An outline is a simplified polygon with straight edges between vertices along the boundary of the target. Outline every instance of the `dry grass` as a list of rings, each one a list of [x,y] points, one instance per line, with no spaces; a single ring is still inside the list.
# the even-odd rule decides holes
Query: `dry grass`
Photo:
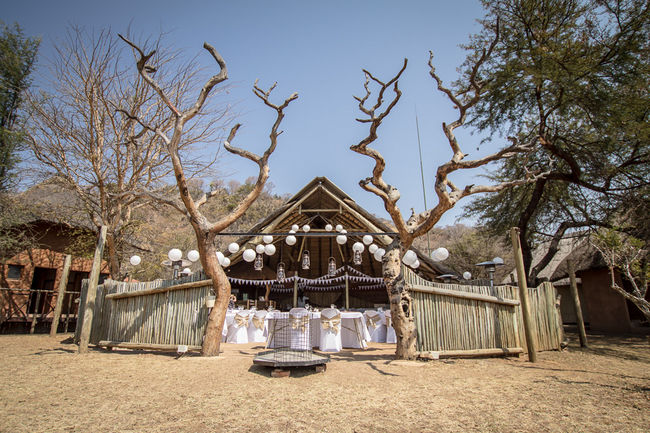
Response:
[[[270,378],[268,369],[252,365],[253,355],[262,348],[254,345],[224,345],[223,357],[209,359],[189,355],[178,360],[171,355],[143,352],[94,350],[88,355],[76,355],[76,346],[64,343],[64,337],[30,336],[0,336],[0,432],[236,432],[315,431],[323,432],[442,431],[650,431],[650,353],[647,339],[591,337],[591,348],[587,350],[576,348],[575,340],[567,351],[541,353],[537,364],[526,363],[525,358],[453,360],[411,363],[390,362],[391,346],[376,344],[366,351],[345,350],[333,356],[326,373],[318,374],[309,369],[293,371],[290,378]]]

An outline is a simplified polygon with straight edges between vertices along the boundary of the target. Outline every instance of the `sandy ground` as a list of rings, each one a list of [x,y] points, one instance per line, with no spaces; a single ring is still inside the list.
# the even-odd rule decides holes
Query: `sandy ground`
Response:
[[[189,355],[176,360],[174,355],[139,351],[118,350],[111,352],[97,349],[86,355],[76,354],[77,347],[64,341],[69,335],[56,337],[19,335],[0,337],[0,431],[7,432],[307,432],[490,431],[599,431],[650,432],[650,348],[647,338],[611,338],[592,336],[590,349],[578,349],[574,338],[566,351],[541,353],[537,364],[526,363],[526,358],[469,359],[422,362],[391,362],[391,347],[376,343],[366,351],[346,350],[334,355],[325,373],[315,373],[313,369],[293,370],[290,378],[270,378],[270,369],[253,365],[253,356],[263,348],[258,345],[223,345],[224,354],[216,359]]]

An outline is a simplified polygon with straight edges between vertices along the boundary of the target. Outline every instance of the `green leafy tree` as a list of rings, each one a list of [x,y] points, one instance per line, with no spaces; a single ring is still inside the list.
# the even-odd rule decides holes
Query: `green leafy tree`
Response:
[[[502,161],[491,177],[499,182],[515,179],[531,167],[552,167],[551,173],[535,182],[476,199],[468,207],[468,214],[480,217],[485,225],[501,235],[514,225],[520,229],[525,266],[530,284],[536,285],[537,276],[557,252],[559,241],[567,231],[581,227],[610,227],[626,197],[648,184],[649,140],[648,114],[650,110],[648,62],[649,6],[647,1],[565,0],[507,0],[483,3],[488,12],[482,23],[483,29],[466,48],[477,54],[499,19],[502,35],[483,74],[486,92],[469,122],[492,137],[508,134],[521,139],[535,139],[539,142],[534,153]],[[532,250],[543,241],[549,242],[547,252],[538,264],[532,266]]]

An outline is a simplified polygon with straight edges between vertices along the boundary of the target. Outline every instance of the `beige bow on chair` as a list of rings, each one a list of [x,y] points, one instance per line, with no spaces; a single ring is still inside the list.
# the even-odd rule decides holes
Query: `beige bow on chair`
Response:
[[[375,328],[379,325],[376,324],[381,321],[381,317],[379,315],[373,316],[369,316],[369,314],[366,318],[369,328],[370,327],[374,329]]]
[[[234,318],[234,321],[237,327],[247,327],[248,325],[248,319],[249,319],[248,315],[244,315],[236,314]]]
[[[257,329],[262,330],[264,329],[264,325],[265,319],[264,317],[259,317],[255,315],[252,318],[252,322],[253,324]]]
[[[307,315],[299,317],[294,316],[290,315],[291,324],[291,328],[295,330],[300,329],[301,332],[305,332],[307,326],[309,322],[309,316]]]
[[[321,325],[324,331],[330,329],[336,334],[338,334],[340,329],[341,319],[341,315],[339,314],[329,319],[323,316],[321,316]]]
[[[391,321],[391,317],[389,316],[387,316],[385,317],[386,323],[387,328],[390,328],[392,325]]]

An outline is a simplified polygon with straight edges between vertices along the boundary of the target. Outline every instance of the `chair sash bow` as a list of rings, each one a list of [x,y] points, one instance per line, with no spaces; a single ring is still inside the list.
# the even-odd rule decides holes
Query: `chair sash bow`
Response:
[[[265,319],[264,317],[259,317],[255,315],[252,318],[252,322],[253,324],[257,329],[262,330],[264,329],[264,325]]]
[[[388,328],[392,327],[391,317],[389,316],[387,316],[385,317],[387,329]]]
[[[333,330],[334,334],[338,334],[340,330],[341,320],[341,315],[339,314],[331,318],[327,318],[321,315],[321,325],[324,330]]]
[[[247,327],[248,325],[248,319],[249,319],[248,315],[244,315],[236,314],[234,318],[234,321],[237,327]]]
[[[373,329],[377,327],[379,322],[381,321],[381,317],[379,315],[373,316],[367,315],[369,316],[366,316],[367,323],[369,327],[373,328]]]
[[[301,329],[299,330],[304,333],[309,322],[309,316],[307,315],[302,316],[298,317],[291,315],[290,316],[291,327],[294,331],[295,330]]]

